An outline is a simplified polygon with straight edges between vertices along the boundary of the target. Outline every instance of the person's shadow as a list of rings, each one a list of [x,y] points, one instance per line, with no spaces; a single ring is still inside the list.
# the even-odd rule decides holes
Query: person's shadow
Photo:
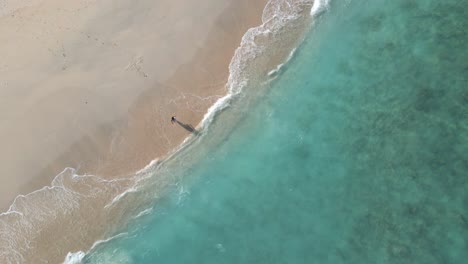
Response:
[[[176,123],[189,132],[195,135],[199,135],[200,132],[195,129],[192,125],[183,123],[177,120],[176,119]]]

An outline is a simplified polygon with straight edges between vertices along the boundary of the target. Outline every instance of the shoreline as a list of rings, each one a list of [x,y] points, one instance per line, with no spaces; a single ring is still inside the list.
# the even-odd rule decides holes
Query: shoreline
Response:
[[[241,86],[239,90],[233,92],[233,83],[232,85],[233,80],[230,78],[237,78],[240,76],[233,76],[233,73],[231,68],[237,65],[232,65],[234,64],[232,63],[237,61],[235,59],[238,54],[237,53],[241,48],[245,48],[245,39],[248,39],[249,36],[252,37],[253,38],[249,40],[255,42],[259,40],[255,39],[260,35],[256,35],[251,32],[250,33],[251,27],[248,32],[244,34],[242,39],[241,46],[242,47],[237,48],[235,52],[234,57],[231,56],[231,60],[229,60],[230,64],[229,66],[230,70],[228,76],[229,80],[227,80],[228,85],[228,93],[226,96],[226,90],[224,89],[225,85],[221,85],[220,91],[224,91],[225,92],[221,94],[223,95],[216,96],[214,102],[210,102],[206,105],[208,105],[203,113],[204,115],[199,118],[198,123],[197,121],[193,121],[193,122],[199,124],[202,128],[207,122],[208,124],[213,117],[213,116],[217,114],[217,112],[222,111],[226,106],[219,105],[222,104],[223,99],[227,98],[226,100],[230,101],[230,96],[238,94],[242,90]],[[237,70],[240,70],[245,72],[247,71],[248,72],[249,67],[252,68],[257,68],[257,71],[253,71],[257,73],[259,69],[262,73],[261,75],[267,76],[267,73],[274,69],[275,68],[280,64],[285,62],[284,60],[287,58],[290,53],[290,49],[285,52],[285,54],[278,55],[273,57],[272,59],[270,58],[265,61],[260,60],[260,63],[255,63],[255,65],[244,65]],[[108,175],[112,175],[112,171],[116,169],[114,168],[110,168],[110,170],[109,170],[104,167],[105,168],[101,168],[97,171],[100,173],[87,173],[83,176],[76,175],[77,171],[72,171],[70,175],[71,179],[75,179],[75,176],[79,178],[88,177],[89,177],[93,175],[101,175],[100,177],[105,176],[102,178],[97,178],[102,180],[98,180],[98,181],[107,182],[109,182],[107,183],[114,181],[111,179],[116,179],[115,177],[108,177]],[[120,186],[111,186],[110,189],[115,188],[119,190],[112,190],[115,192],[109,192],[106,196],[110,198],[107,198],[107,200],[112,197],[111,201],[112,200],[111,204],[113,204],[113,202],[116,198],[120,198],[121,194],[123,197],[128,190],[132,188],[134,188],[130,186],[134,186],[131,180],[129,180],[129,182],[126,182],[124,187]],[[146,163],[144,162],[140,162],[145,164],[142,165],[138,165],[132,164],[138,168],[134,169],[133,172],[138,170],[138,172],[141,172],[146,170],[150,170],[154,168],[152,165],[159,163],[155,160],[153,155],[153,159],[148,160]],[[64,175],[63,177],[58,177],[62,175],[61,174],[57,175],[53,182],[54,185],[56,181],[63,185],[66,190],[68,188],[68,186],[65,187],[68,181],[66,177],[68,177],[65,172],[67,172],[67,170],[63,171]],[[169,152],[165,151],[166,155],[160,155],[156,157],[167,157],[173,155],[170,153],[178,154],[173,152],[175,152],[179,149],[184,147],[184,145],[179,142],[174,148],[170,149],[169,148]],[[280,46],[276,48],[283,48],[289,44],[300,41],[299,39],[295,39],[290,43],[286,44],[280,44],[276,43],[277,47],[278,45]],[[148,109],[142,109],[142,110],[137,107],[134,113],[135,116],[137,116],[141,113],[143,113]],[[102,234],[103,235],[97,237],[99,238],[92,241],[96,241],[100,240],[105,239],[106,235]],[[263,9],[262,7],[263,19],[265,18],[265,13],[267,9],[268,5]],[[187,140],[187,134],[183,134],[183,137],[181,137],[181,142]],[[121,215],[122,212],[118,213],[117,212],[118,219],[120,219],[124,216]],[[252,63],[253,62],[249,60],[251,59],[256,59],[255,56],[244,62]],[[121,181],[126,181],[129,179],[127,178],[123,178],[119,177],[118,179],[123,180]],[[144,100],[142,101],[149,99],[147,98],[151,98],[151,96],[145,96]],[[134,145],[130,144],[138,150],[138,144]],[[263,64],[263,66],[267,65],[271,66],[274,68],[268,67],[261,67]],[[273,0],[268,3],[270,4],[273,2],[281,2]],[[104,218],[102,219],[107,219],[110,217],[108,216],[103,216]],[[47,231],[44,235],[46,236],[50,235]],[[48,240],[53,238],[55,236],[49,236]],[[68,252],[75,252],[77,251],[72,249]],[[260,38],[260,43],[265,44],[261,39]],[[82,210],[86,211],[86,209],[80,208],[80,212]],[[105,208],[110,204],[104,203],[107,204],[103,207]],[[111,210],[116,211],[119,209],[115,209],[111,208]],[[82,191],[82,187],[77,187],[79,188],[81,192]],[[117,194],[121,191],[125,191],[123,193]],[[207,108],[209,113],[205,113]],[[236,79],[237,82],[241,81],[239,80],[241,79]],[[111,212],[109,215],[116,214]],[[99,215],[96,218],[101,219]],[[46,245],[44,249],[48,248],[48,246]],[[188,81],[187,85],[191,80],[185,80]],[[126,173],[132,175],[134,174],[132,173]],[[80,205],[83,201],[79,201]],[[262,27],[266,24],[263,24],[263,25],[259,27]],[[184,69],[180,71],[184,72]],[[176,83],[172,83],[173,86]],[[147,144],[147,141],[143,143]],[[102,199],[102,201],[106,200],[106,199]],[[53,242],[52,244],[56,243],[58,242]],[[56,259],[59,259],[58,255]],[[117,219],[116,223],[119,222]],[[238,85],[241,83],[236,83]],[[216,102],[214,105],[212,103]],[[62,257],[66,256],[64,254]],[[50,183],[46,184],[48,186],[49,184]],[[236,47],[239,45],[235,45]],[[196,119],[192,119],[190,120],[194,120]],[[97,207],[99,208],[99,204]],[[246,54],[241,54],[244,55]],[[224,84],[226,83],[225,81]],[[90,243],[85,243],[88,244]]]

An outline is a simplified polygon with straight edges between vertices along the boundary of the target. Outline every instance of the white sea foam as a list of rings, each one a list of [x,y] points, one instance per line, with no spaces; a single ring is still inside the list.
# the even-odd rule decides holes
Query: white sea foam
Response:
[[[144,174],[155,170],[155,167],[158,165],[159,159],[155,159],[153,160],[147,165],[142,169],[136,172],[137,175]]]
[[[76,252],[73,252],[75,253],[70,252],[67,254],[63,263],[64,264],[80,264],[86,255],[84,252],[80,251]],[[91,250],[95,248],[99,245],[127,235],[129,234],[125,232],[124,233],[120,233],[114,236],[108,238],[104,240],[99,240],[94,243],[90,249]]]
[[[267,75],[271,77],[275,75],[281,71],[284,65],[288,63],[293,57],[295,53],[296,49],[295,47],[294,49],[292,49],[290,53],[284,63],[278,64],[274,70],[269,71]]]
[[[130,193],[135,192],[138,190],[134,187],[131,187],[113,198],[111,202],[104,206],[104,209],[106,209],[112,206],[118,202],[124,197]]]
[[[297,49],[295,48],[293,48],[290,52],[287,58],[285,63],[287,63],[293,58],[295,54]]]
[[[277,74],[282,68],[284,65],[285,64],[281,64],[277,65],[275,69],[274,69],[269,72],[268,71],[268,76],[272,76]]]
[[[66,257],[64,262],[62,263],[67,264],[80,264],[85,256],[85,253],[81,251],[73,253],[71,253],[69,252]]]
[[[134,217],[132,218],[136,219],[142,216],[147,215],[153,212],[153,208],[149,208],[147,209],[146,209],[142,211],[139,213]]]
[[[310,11],[311,16],[315,16],[320,14],[325,11],[328,7],[329,5],[329,1],[331,0],[315,0],[311,9],[311,13]]]

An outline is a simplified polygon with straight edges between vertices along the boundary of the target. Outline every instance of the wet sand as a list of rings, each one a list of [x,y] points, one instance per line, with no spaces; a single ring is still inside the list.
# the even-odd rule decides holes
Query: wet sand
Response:
[[[175,114],[181,122],[195,127],[211,104],[225,94],[229,63],[246,30],[261,23],[261,13],[267,0],[260,0],[142,1],[78,1],[71,3],[55,0],[35,0],[29,5],[16,10],[2,8],[0,23],[0,142],[3,147],[0,151],[1,164],[0,207],[4,212],[18,194],[25,194],[50,184],[51,180],[66,167],[76,168],[80,174],[91,174],[110,179],[130,175],[154,159],[163,155],[181,143],[191,133],[182,127],[170,124],[170,117]]]

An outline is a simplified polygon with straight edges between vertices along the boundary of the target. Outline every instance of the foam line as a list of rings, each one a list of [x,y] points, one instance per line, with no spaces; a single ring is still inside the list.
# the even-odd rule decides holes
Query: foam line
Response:
[[[315,16],[320,14],[327,9],[327,8],[329,4],[329,0],[314,0],[313,5],[310,12],[311,16]]]
[[[83,251],[79,251],[77,252],[73,252],[75,253],[70,252],[67,254],[63,263],[64,264],[80,264],[86,255]],[[124,232],[125,233],[120,233],[116,235],[103,240],[99,240],[95,242],[94,243],[90,249],[91,250],[92,250],[101,244],[106,243],[115,239],[128,235],[128,233]]]

